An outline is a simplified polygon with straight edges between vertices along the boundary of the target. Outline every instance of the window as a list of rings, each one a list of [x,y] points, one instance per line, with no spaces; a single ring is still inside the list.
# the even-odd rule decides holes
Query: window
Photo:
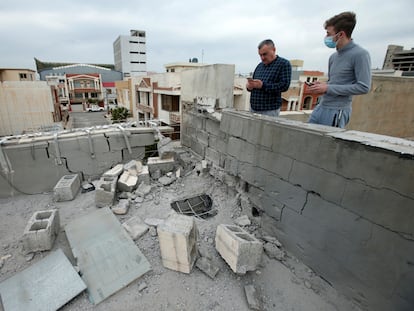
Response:
[[[20,80],[27,80],[27,74],[25,73],[19,73]]]

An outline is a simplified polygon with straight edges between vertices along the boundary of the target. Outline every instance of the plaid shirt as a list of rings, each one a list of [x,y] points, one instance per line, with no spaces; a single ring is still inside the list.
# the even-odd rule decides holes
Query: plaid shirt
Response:
[[[274,61],[267,65],[260,63],[256,68],[253,74],[253,79],[260,79],[263,83],[263,87],[260,89],[253,89],[251,92],[250,103],[252,109],[258,111],[275,110],[280,108],[282,102],[281,93],[288,90],[291,80],[291,66],[289,61],[279,56],[278,55]]]

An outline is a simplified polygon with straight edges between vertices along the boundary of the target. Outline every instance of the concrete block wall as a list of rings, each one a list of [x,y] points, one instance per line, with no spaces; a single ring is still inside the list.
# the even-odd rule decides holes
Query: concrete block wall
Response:
[[[122,129],[109,126],[104,128],[82,129],[71,131],[65,131],[55,134],[31,135],[15,136],[0,140],[0,197],[7,197],[15,195],[21,192],[31,194],[51,191],[63,175],[79,174],[83,180],[99,178],[104,172],[121,163],[126,163],[131,160],[142,160],[145,155],[145,146],[155,144],[155,130],[151,128],[126,127]],[[174,129],[167,127],[160,127],[160,131],[171,131]]]
[[[414,262],[414,142],[403,139],[303,123],[295,121],[252,114],[248,112],[225,111],[218,117],[188,109],[183,114],[182,143],[213,163],[215,174],[221,175],[220,179],[225,181],[222,175],[233,176],[232,183],[240,191],[245,191],[254,207],[262,211],[262,230],[278,237],[287,248],[336,288],[356,301],[365,310],[410,310],[414,308]],[[208,143],[193,134],[197,131],[208,137]]]

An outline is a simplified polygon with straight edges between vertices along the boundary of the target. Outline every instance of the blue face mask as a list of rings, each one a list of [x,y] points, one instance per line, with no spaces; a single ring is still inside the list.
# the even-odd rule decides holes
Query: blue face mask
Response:
[[[337,35],[333,36],[328,36],[324,38],[324,42],[327,47],[330,48],[335,48],[337,43],[334,40],[333,42],[333,38]]]

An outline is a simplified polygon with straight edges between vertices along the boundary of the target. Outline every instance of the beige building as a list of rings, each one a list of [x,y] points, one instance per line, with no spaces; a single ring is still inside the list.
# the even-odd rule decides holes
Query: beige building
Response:
[[[35,81],[36,79],[36,71],[28,69],[8,68],[0,68],[0,82],[9,81]]]

